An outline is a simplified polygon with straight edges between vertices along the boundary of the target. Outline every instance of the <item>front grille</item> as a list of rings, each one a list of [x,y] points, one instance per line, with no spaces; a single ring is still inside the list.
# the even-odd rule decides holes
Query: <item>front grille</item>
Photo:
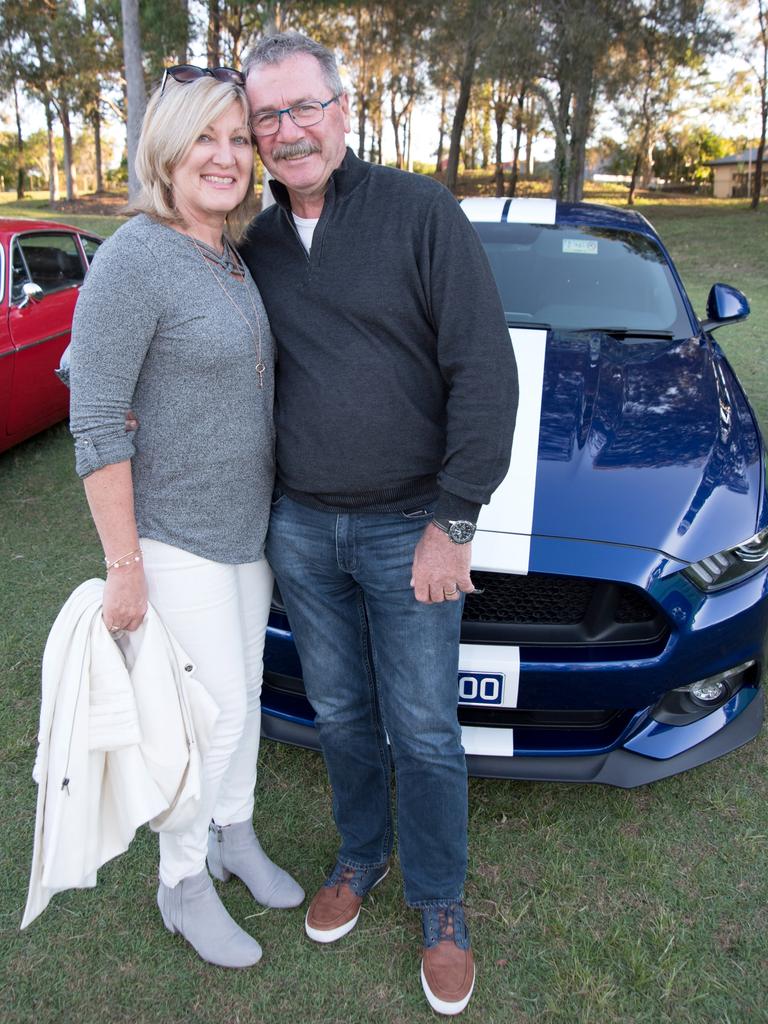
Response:
[[[462,640],[466,642],[513,644],[523,646],[572,646],[658,643],[668,634],[668,623],[661,609],[653,603],[641,589],[614,582],[534,573],[523,575],[487,572],[472,572],[474,585],[484,593],[466,597],[462,628]]]
[[[566,579],[550,576],[525,576],[484,572],[476,572],[471,575],[477,589],[484,592],[467,598],[464,613],[464,620],[474,622],[559,624],[571,624],[580,622],[585,616],[593,589],[591,581],[580,579]]]

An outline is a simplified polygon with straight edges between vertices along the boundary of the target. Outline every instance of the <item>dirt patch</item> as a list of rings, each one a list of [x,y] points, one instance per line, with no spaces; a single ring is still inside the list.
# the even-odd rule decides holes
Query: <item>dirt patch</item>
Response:
[[[107,193],[87,195],[71,200],[62,200],[52,204],[52,208],[66,214],[84,214],[114,216],[125,214],[128,198],[126,193],[109,192]]]

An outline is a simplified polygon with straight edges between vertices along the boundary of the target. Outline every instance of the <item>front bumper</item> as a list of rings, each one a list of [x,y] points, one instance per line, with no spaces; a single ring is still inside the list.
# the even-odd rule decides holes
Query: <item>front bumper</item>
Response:
[[[557,576],[556,567],[568,564],[574,577],[586,577],[610,556],[613,580],[641,589],[663,611],[670,628],[661,643],[597,645],[519,644],[519,686],[513,700],[498,708],[458,706],[470,774],[483,777],[574,782],[595,782],[623,787],[638,786],[679,773],[730,752],[756,736],[762,723],[764,698],[759,682],[768,658],[768,573],[764,571],[735,586],[709,596],[700,592],[673,566],[652,552],[617,547],[607,554],[591,546],[562,541],[538,540],[536,570]],[[301,680],[301,668],[286,617],[274,611],[267,632],[261,726],[266,737],[318,750],[319,741]],[[650,717],[654,708],[669,692],[745,664],[754,666],[725,704],[695,721],[669,725]],[[508,671],[505,658],[513,648],[479,637],[463,635],[463,640],[483,646],[483,666],[462,666],[468,670]]]
[[[727,754],[754,739],[760,731],[764,710],[764,697],[762,689],[754,689],[743,709],[716,731],[695,745],[665,759],[645,755],[623,746],[603,753],[566,756],[496,756],[467,754],[468,773],[475,777],[555,782],[596,783],[625,788],[632,788],[651,783],[701,765]],[[268,713],[262,714],[262,735],[277,741],[315,750],[320,750],[318,733],[314,726],[294,719],[276,716]]]

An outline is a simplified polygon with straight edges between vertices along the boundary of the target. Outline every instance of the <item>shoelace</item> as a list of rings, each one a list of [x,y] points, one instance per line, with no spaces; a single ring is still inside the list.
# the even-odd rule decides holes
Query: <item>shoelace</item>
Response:
[[[350,884],[355,880],[356,874],[355,870],[347,867],[341,874],[336,883],[337,896],[340,888],[343,884]]]
[[[453,940],[455,936],[455,910],[452,906],[448,908],[440,908],[438,911],[438,941],[445,939],[449,939]]]

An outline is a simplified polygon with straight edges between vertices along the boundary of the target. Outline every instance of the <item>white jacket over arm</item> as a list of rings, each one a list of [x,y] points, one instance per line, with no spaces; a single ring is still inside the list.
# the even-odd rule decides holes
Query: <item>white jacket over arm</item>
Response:
[[[43,911],[54,894],[65,889],[95,886],[97,868],[127,849],[138,827],[147,822],[156,830],[177,831],[195,815],[199,803],[201,765],[219,709],[194,676],[195,667],[150,606],[142,627],[115,640],[100,616],[104,581],[93,579],[78,587],[63,606],[50,632],[43,657],[41,713],[37,756],[33,773],[38,792],[33,858],[27,904],[21,925],[23,929]]]

